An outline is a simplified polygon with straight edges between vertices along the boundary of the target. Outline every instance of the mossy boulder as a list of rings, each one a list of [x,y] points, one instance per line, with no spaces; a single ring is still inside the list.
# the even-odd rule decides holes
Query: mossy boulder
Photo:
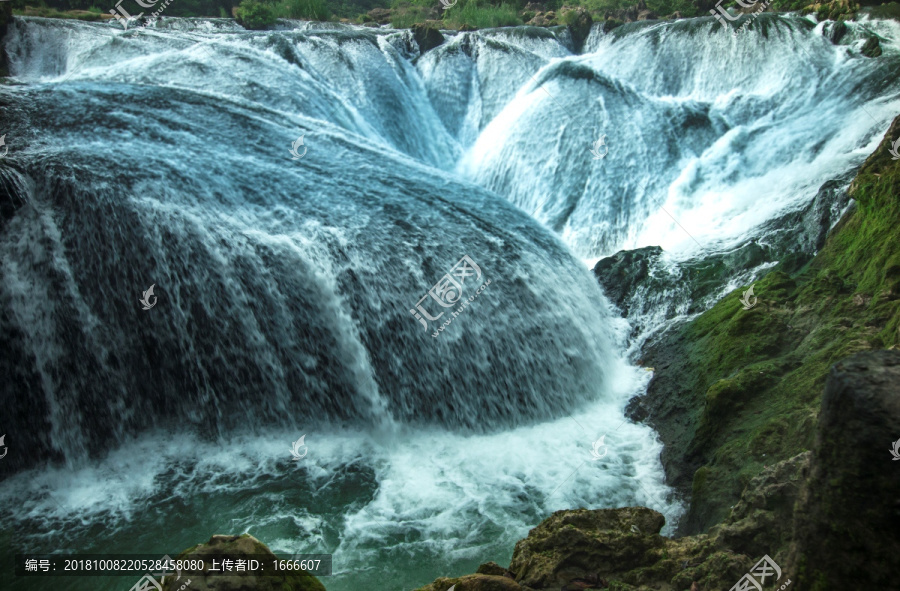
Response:
[[[444,41],[444,37],[435,27],[424,24],[416,24],[411,29],[415,40],[419,48],[421,54],[441,45]]]
[[[880,44],[879,38],[873,35],[868,37],[866,41],[860,50],[861,54],[870,58],[875,58],[882,55],[882,50]]]
[[[294,571],[281,575],[267,575],[263,576],[211,573],[199,576],[182,576],[180,580],[167,577],[163,585],[163,591],[177,591],[188,577],[191,581],[189,591],[325,591],[325,587],[313,576],[304,571]],[[213,559],[232,558],[245,556],[268,562],[277,558],[267,546],[249,534],[237,536],[214,535],[204,544],[200,544],[186,550],[177,556],[174,560],[203,559],[207,566],[212,564]]]
[[[655,562],[651,550],[664,548],[665,543],[659,533],[666,520],[659,512],[643,507],[632,507],[623,509],[577,510],[556,512],[531,531],[526,538],[516,544],[509,570],[515,573],[519,584],[538,589],[558,588],[575,579],[609,578],[615,575],[642,567],[651,567]]]
[[[560,11],[560,22],[566,25],[572,37],[574,46],[576,52],[580,52],[583,47],[585,41],[590,33],[593,24],[593,20],[590,14],[582,8],[572,9],[573,10]]]
[[[798,588],[819,591],[846,589],[888,589],[897,587],[897,566],[900,555],[900,464],[893,462],[892,443],[900,438],[900,350],[883,350],[860,353],[835,365],[830,372],[824,394],[809,477],[803,487],[795,522],[789,569],[796,574]]]

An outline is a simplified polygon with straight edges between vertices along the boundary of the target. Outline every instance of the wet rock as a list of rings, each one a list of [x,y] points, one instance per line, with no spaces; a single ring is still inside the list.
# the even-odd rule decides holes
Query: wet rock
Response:
[[[177,591],[190,578],[189,591],[283,591],[287,589],[294,591],[325,591],[325,587],[313,576],[303,571],[293,571],[282,576],[270,575],[265,576],[224,574],[217,573],[198,576],[184,574],[180,579],[167,577],[163,584],[163,591]],[[265,545],[249,534],[239,536],[213,535],[208,542],[192,547],[178,555],[174,560],[203,559],[207,567],[212,564],[213,559],[232,558],[245,556],[259,559],[263,555],[267,561],[277,559],[276,555]]]
[[[581,52],[585,41],[590,33],[593,22],[591,15],[583,9],[580,8],[565,14],[565,21],[572,36],[576,52]]]
[[[882,350],[859,353],[833,366],[826,384],[809,471],[809,478],[802,490],[794,525],[793,542],[788,568],[797,578],[797,588],[850,589],[881,589],[896,588],[898,559],[900,551],[900,462],[892,462],[891,443],[900,439],[900,350]],[[820,581],[827,581],[827,587],[817,586]]]
[[[417,24],[412,27],[412,32],[421,54],[441,45],[444,41],[443,35],[434,27],[422,24]]]
[[[870,36],[860,50],[863,55],[872,58],[878,57],[882,55],[882,51],[879,40],[876,36]]]
[[[604,33],[607,33],[612,30],[624,24],[622,21],[612,18],[607,18],[604,22],[602,28]]]
[[[658,20],[658,14],[651,10],[642,10],[638,12],[636,20],[638,21],[651,20]]]
[[[621,251],[612,256],[599,260],[592,271],[603,287],[607,296],[623,313],[623,317],[628,317],[628,299],[640,283],[644,281],[648,276],[651,263],[660,257],[663,250],[657,246],[651,246],[629,251]]]
[[[828,28],[826,36],[833,44],[838,44],[848,31],[848,29],[844,21],[838,21]]]

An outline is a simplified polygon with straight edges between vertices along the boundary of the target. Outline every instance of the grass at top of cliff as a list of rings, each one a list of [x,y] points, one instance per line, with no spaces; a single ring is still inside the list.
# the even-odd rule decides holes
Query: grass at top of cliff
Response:
[[[700,519],[704,528],[722,520],[746,484],[766,465],[786,459],[811,447],[815,423],[825,379],[832,364],[860,350],[896,347],[900,341],[900,161],[891,160],[887,138],[900,136],[900,116],[879,147],[862,166],[849,191],[857,205],[840,222],[815,258],[791,276],[777,267],[754,284],[758,305],[746,311],[739,300],[746,287],[735,291],[681,329],[686,357],[681,363],[690,367],[688,390],[703,394],[695,432],[688,451],[702,466],[694,475],[692,510],[705,514]]]
[[[498,5],[484,0],[461,0],[458,4],[444,12],[443,23],[449,28],[459,29],[465,26],[477,29],[520,25],[524,22],[518,15],[518,10],[515,3],[502,3]]]

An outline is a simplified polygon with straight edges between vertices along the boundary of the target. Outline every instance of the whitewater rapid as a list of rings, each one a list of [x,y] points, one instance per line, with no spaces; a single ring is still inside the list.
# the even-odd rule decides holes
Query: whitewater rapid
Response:
[[[623,418],[624,405],[643,391],[650,374],[628,363],[628,331],[583,263],[623,248],[661,244],[675,257],[731,248],[773,217],[809,202],[822,182],[850,170],[868,154],[898,106],[896,22],[855,25],[843,46],[826,41],[823,28],[803,18],[762,16],[769,33],[752,28],[738,41],[719,31],[713,19],[628,25],[605,35],[595,26],[583,55],[572,55],[568,32],[526,28],[448,34],[445,44],[421,56],[409,31],[292,23],[276,31],[248,32],[225,19],[165,19],[127,33],[113,24],[17,18],[6,40],[14,84],[0,88],[8,155],[0,164],[0,182],[10,204],[0,219],[0,349],[0,403],[20,411],[6,433],[18,448],[5,465],[0,521],[22,551],[179,551],[215,533],[251,532],[279,552],[334,552],[336,577],[325,582],[331,591],[355,590],[379,575],[408,590],[443,575],[471,572],[483,561],[508,562],[513,544],[554,509],[643,505],[663,512],[670,533],[682,508],[664,481],[656,434]],[[410,312],[466,254],[490,286],[435,339]],[[885,55],[875,61],[857,55],[865,27],[879,31]],[[304,434],[310,451],[302,463],[291,460],[289,445]],[[143,311],[137,299],[153,283],[159,301]],[[74,581],[76,588],[112,589],[122,582]],[[610,151],[596,160],[589,149],[603,135]],[[595,460],[591,446],[603,436],[609,453]],[[301,136],[305,150],[298,160],[289,151]]]

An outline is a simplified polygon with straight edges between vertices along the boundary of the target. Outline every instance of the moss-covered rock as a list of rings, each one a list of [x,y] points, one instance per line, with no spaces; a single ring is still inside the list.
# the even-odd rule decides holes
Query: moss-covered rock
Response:
[[[665,544],[659,533],[665,521],[661,513],[642,507],[620,509],[558,511],[530,531],[527,538],[516,544],[509,570],[516,574],[517,582],[534,589],[557,588],[575,579],[606,578],[642,567],[650,567],[656,562],[653,550],[660,550]]]
[[[435,27],[422,24],[416,24],[411,29],[415,40],[422,54],[440,45],[444,42],[444,37]]]
[[[880,44],[879,38],[873,35],[868,37],[866,41],[860,50],[861,54],[867,57],[874,58],[878,57],[882,55],[882,50]]]
[[[325,587],[313,576],[304,571],[293,571],[280,576],[274,575],[257,576],[214,573],[198,576],[190,575],[190,591],[325,591]],[[213,559],[232,558],[245,556],[261,560],[276,560],[276,556],[267,546],[249,534],[237,536],[214,535],[204,544],[199,544],[182,552],[174,560],[186,560],[202,558],[207,565],[211,565]],[[184,575],[180,580],[167,577],[163,585],[163,591],[177,591],[185,581]]]
[[[834,366],[827,380],[809,475],[803,487],[794,524],[793,541],[788,568],[796,575],[798,588],[819,591],[847,589],[888,589],[897,587],[897,567],[900,554],[900,466],[892,461],[891,443],[900,436],[900,351],[882,351],[860,353]]]

